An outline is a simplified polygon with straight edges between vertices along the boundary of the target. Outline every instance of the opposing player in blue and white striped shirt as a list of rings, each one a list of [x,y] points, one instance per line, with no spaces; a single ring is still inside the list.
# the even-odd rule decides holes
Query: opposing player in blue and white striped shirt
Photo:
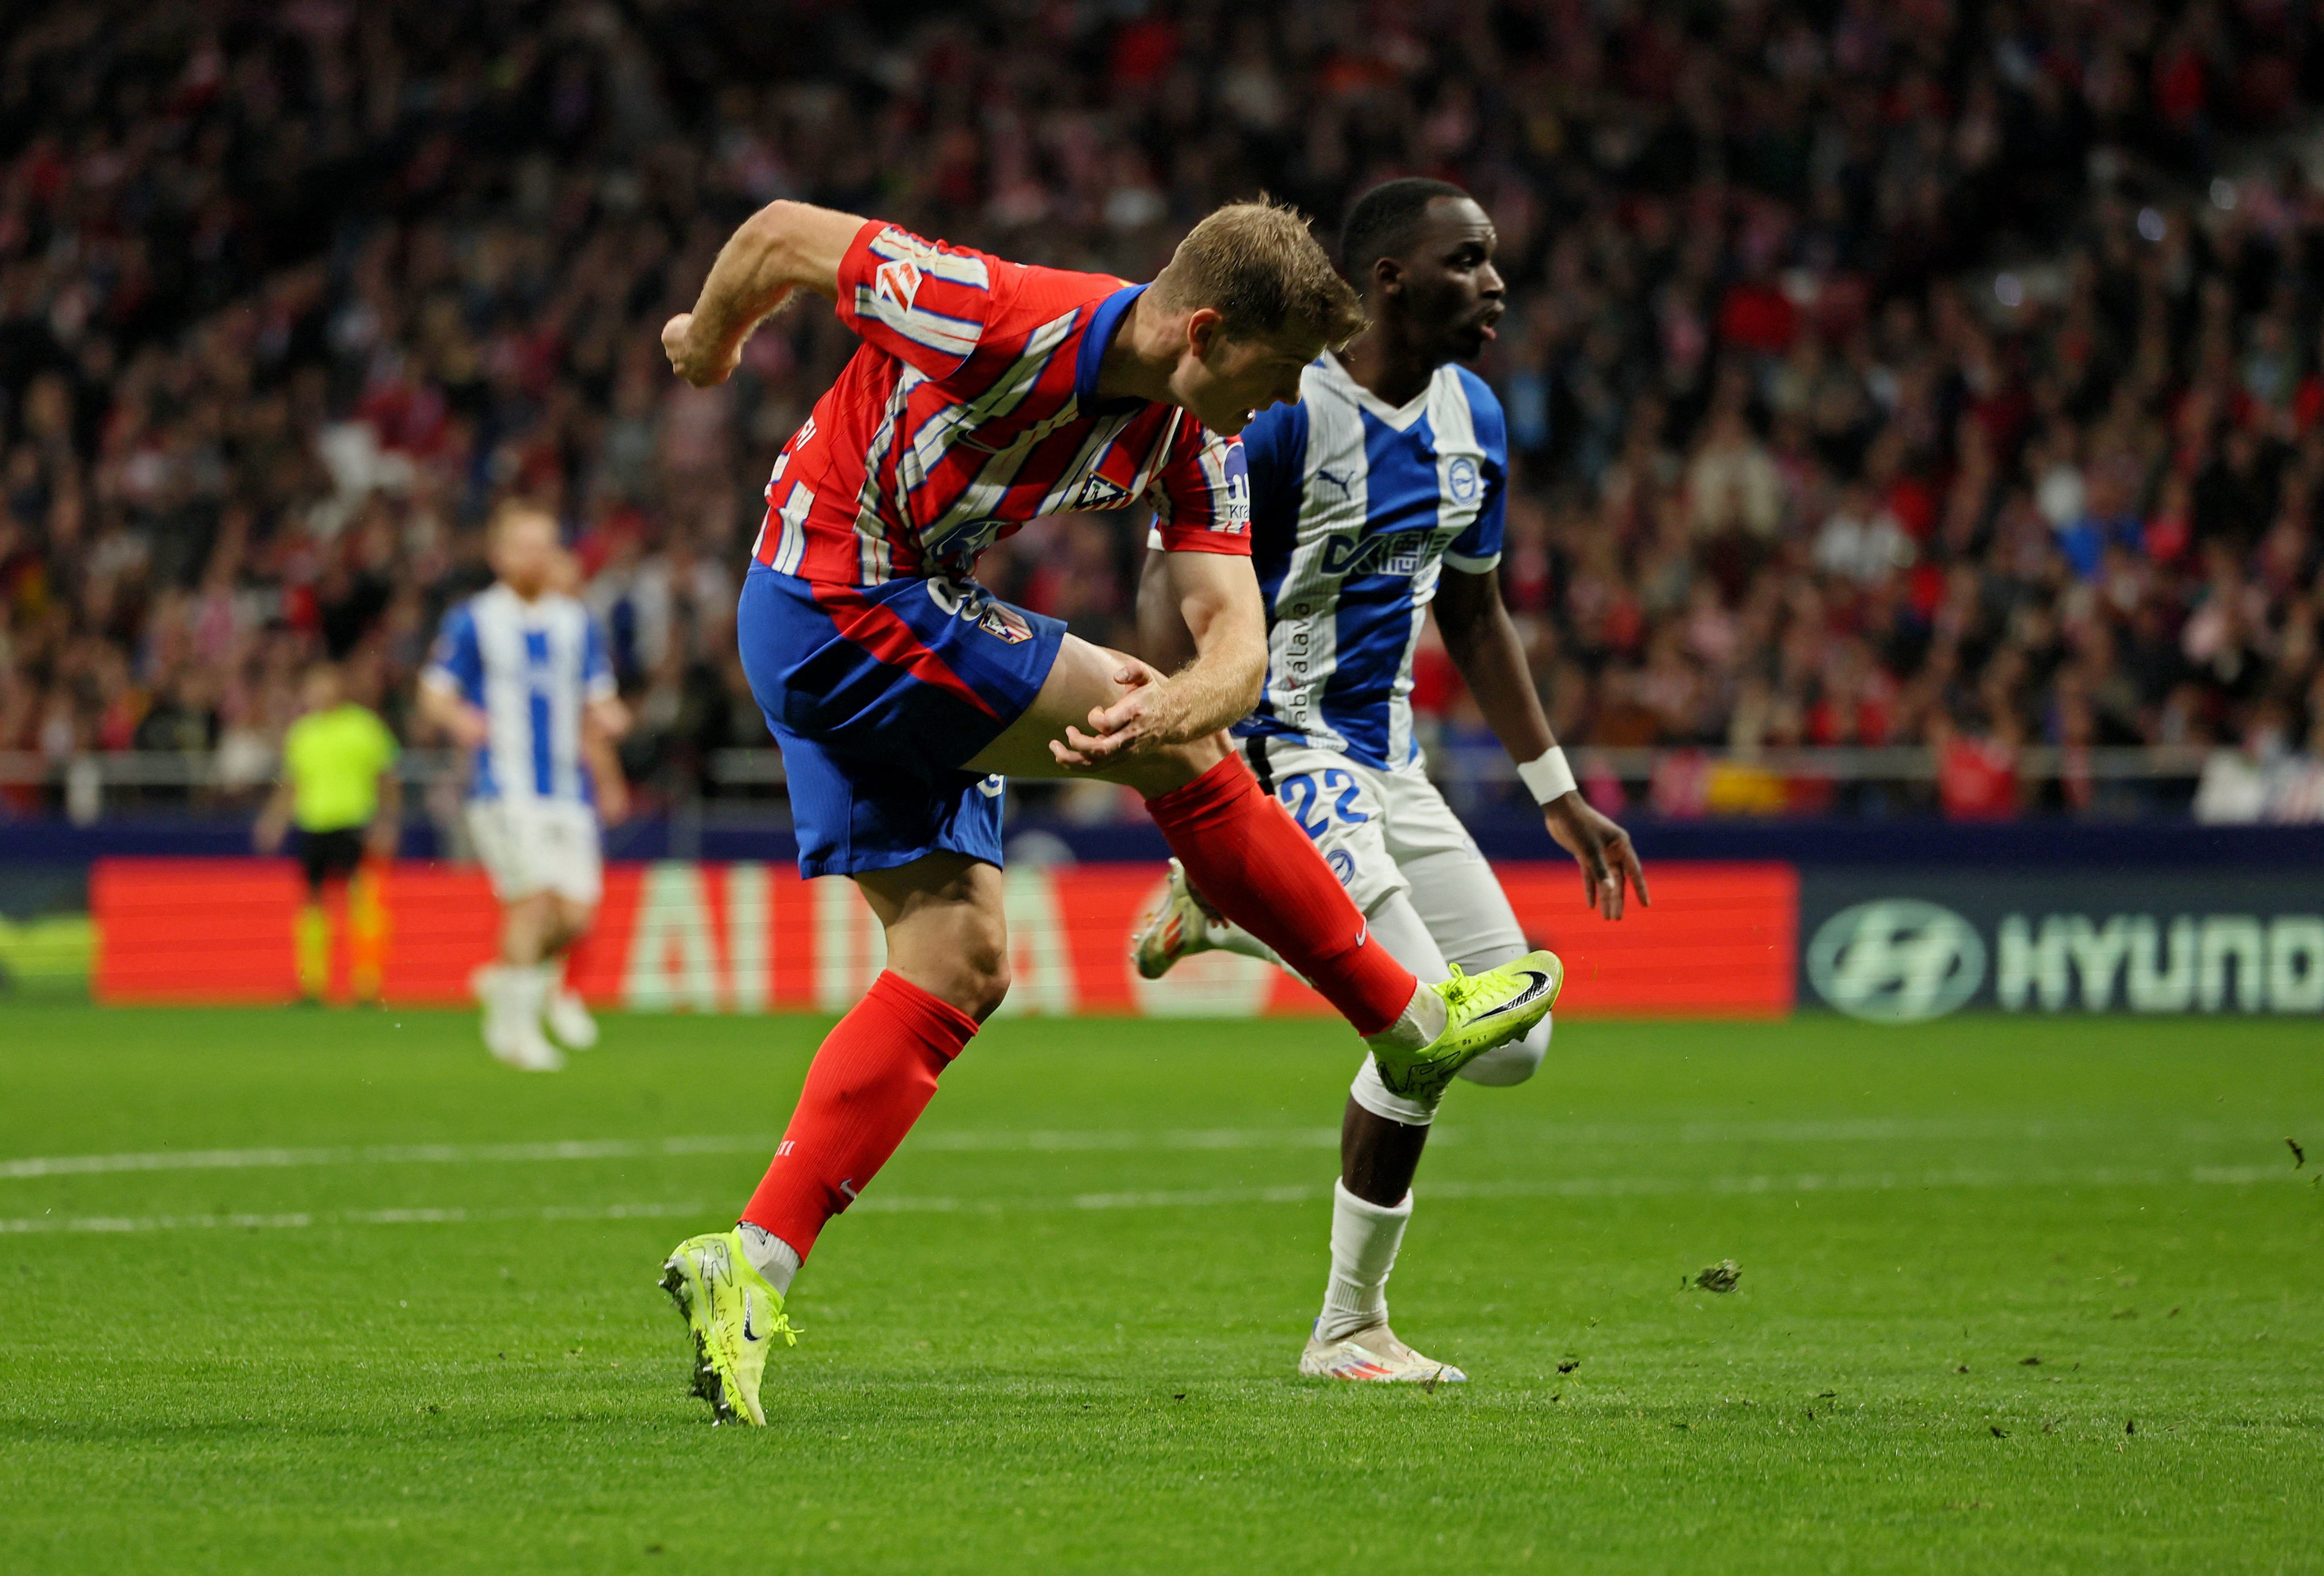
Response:
[[[626,726],[602,634],[583,603],[558,584],[566,562],[553,516],[530,505],[509,504],[492,520],[489,552],[497,581],[447,612],[420,687],[421,711],[473,756],[466,822],[503,909],[500,961],[477,972],[486,1044],[499,1059],[527,1070],[553,1071],[563,1059],[542,1032],[542,1018],[566,1044],[583,1049],[595,1043],[597,1026],[562,978],[565,953],[588,932],[601,892],[600,813],[617,820],[626,812],[626,789],[612,744]]]
[[[1373,190],[1350,209],[1342,265],[1364,294],[1371,325],[1338,357],[1327,352],[1305,371],[1299,404],[1266,412],[1243,432],[1251,487],[1253,552],[1269,616],[1270,664],[1261,706],[1234,731],[1256,774],[1315,841],[1390,954],[1421,977],[1494,967],[1526,951],[1527,941],[1491,869],[1426,775],[1410,709],[1415,653],[1429,608],[1484,718],[1515,758],[1554,838],[1581,861],[1591,906],[1616,919],[1630,885],[1646,900],[1645,882],[1626,833],[1583,801],[1548,728],[1499,585],[1508,458],[1503,413],[1487,385],[1460,366],[1489,343],[1504,298],[1490,219],[1462,190],[1441,181],[1402,179]],[[1384,1288],[1412,1208],[1410,1188],[1436,1103],[1391,1092],[1369,1058],[1355,1079],[1345,1115],[1325,1304],[1299,1366],[1305,1374],[1370,1380],[1462,1379],[1461,1371],[1413,1352],[1389,1330]],[[1139,971],[1153,978],[1194,951],[1221,947],[1279,962],[1261,942],[1212,915],[1174,865],[1170,897],[1136,939]],[[1186,644],[1171,617],[1167,555],[1150,553],[1139,606],[1149,659],[1167,668]],[[1476,1058],[1458,1076],[1486,1085],[1524,1081],[1545,1054],[1551,1024],[1545,1019],[1527,1037]]]

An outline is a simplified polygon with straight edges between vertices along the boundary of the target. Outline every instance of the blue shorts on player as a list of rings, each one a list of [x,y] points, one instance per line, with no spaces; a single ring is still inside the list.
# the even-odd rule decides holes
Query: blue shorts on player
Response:
[[[813,582],[754,563],[746,578],[738,609],[738,639],[746,675],[785,759],[803,876],[893,868],[942,849],[1001,865],[1001,782],[962,768],[1035,702],[1066,634],[1063,622],[1001,603],[974,582],[909,577],[864,588]]]

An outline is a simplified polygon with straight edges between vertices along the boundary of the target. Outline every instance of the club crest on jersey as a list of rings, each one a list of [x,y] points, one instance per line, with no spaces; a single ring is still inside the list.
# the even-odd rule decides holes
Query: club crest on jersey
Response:
[[[1455,501],[1465,503],[1474,500],[1480,491],[1480,473],[1474,460],[1465,455],[1453,458],[1446,468],[1446,488]]]
[[[1032,628],[1023,616],[1004,602],[986,602],[982,618],[979,618],[975,625],[987,635],[994,635],[1016,647],[1032,639]]]
[[[1015,609],[991,597],[984,589],[969,580],[952,580],[932,576],[923,582],[930,600],[948,615],[970,623],[1010,644],[1020,644],[1032,638],[1031,626]]]
[[[908,311],[913,306],[923,276],[920,269],[909,260],[897,259],[882,263],[875,272],[874,290],[878,298]]]
[[[1093,473],[1087,479],[1080,492],[1074,506],[1084,509],[1099,510],[1122,507],[1131,501],[1131,496],[1128,489],[1100,474]]]
[[[1033,632],[1028,623],[1010,607],[996,600],[987,599],[976,620],[980,628],[1010,644],[1021,644],[1030,639]]]

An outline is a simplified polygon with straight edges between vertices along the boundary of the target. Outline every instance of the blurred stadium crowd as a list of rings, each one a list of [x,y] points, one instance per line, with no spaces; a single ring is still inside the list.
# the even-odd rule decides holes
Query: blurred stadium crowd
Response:
[[[2282,0],[1989,3],[1289,0],[1276,7],[1030,0],[950,7],[656,1],[53,1],[0,20],[0,752],[215,751],[228,783],[264,780],[308,658],[337,655],[398,724],[440,607],[484,580],[478,526],[493,498],[517,489],[556,505],[641,722],[628,764],[653,791],[687,793],[713,750],[765,742],[732,651],[732,606],[770,459],[853,344],[825,311],[796,311],[757,338],[731,385],[696,392],[669,377],[656,337],[743,213],[787,195],[868,212],[1027,260],[1148,277],[1184,227],[1222,199],[1268,190],[1332,226],[1355,192],[1397,172],[1461,180],[1495,213],[1513,308],[1488,364],[1518,450],[1504,575],[1562,736],[1603,746],[1936,745],[1954,812],[2107,809],[2105,782],[2068,769],[2037,788],[2013,768],[2022,747],[2223,742],[2243,765],[2205,786],[2215,814],[2324,815],[2324,594],[2315,524],[2324,459],[2324,195],[2286,150],[2324,84],[2324,32]],[[1039,522],[991,555],[988,584],[1097,638],[1129,644],[1137,533],[1116,517]],[[1814,783],[1698,774],[1657,785],[1666,811],[1808,807]],[[1417,699],[1452,741],[1475,733],[1447,663],[1429,653]]]

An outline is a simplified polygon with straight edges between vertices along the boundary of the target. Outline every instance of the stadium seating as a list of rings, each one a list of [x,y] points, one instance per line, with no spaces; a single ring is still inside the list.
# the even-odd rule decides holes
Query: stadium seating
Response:
[[[1505,576],[1562,733],[1602,746],[1931,746],[1905,799],[1960,813],[2180,811],[2190,793],[2076,767],[2095,748],[2220,745],[2215,819],[2324,814],[2324,684],[2313,497],[2324,473],[2324,369],[2317,359],[2324,195],[2281,149],[2319,55],[2287,12],[2235,6],[2158,30],[2144,11],[1759,6],[1706,32],[1671,8],[1456,7],[1445,27],[1383,23],[1351,0],[1234,17],[1194,5],[1049,12],[1050,49],[1001,48],[999,14],[970,5],[890,28],[854,7],[813,9],[772,30],[714,0],[616,7],[325,6],[210,11],[158,1],[23,8],[0,35],[0,756],[54,765],[82,752],[212,752],[225,790],[263,779],[307,654],[337,654],[398,719],[438,609],[482,577],[475,527],[493,496],[521,487],[562,512],[644,724],[629,765],[665,798],[692,793],[715,751],[764,745],[727,634],[737,571],[770,456],[853,343],[824,312],[802,311],[757,339],[732,386],[696,392],[668,376],[654,338],[734,219],[779,195],[854,207],[1027,259],[1147,274],[1183,227],[1218,199],[1266,189],[1333,223],[1354,191],[1398,171],[1460,178],[1496,213],[1514,309],[1488,362],[1522,454]],[[991,555],[990,582],[1098,637],[1127,642],[1136,541],[1117,521],[1045,521]],[[1655,774],[1651,803],[1671,813],[1852,806],[1849,783],[1688,770]],[[1453,764],[1474,723],[1441,655],[1426,655],[1420,698]],[[15,811],[60,808],[62,779],[0,786]]]

